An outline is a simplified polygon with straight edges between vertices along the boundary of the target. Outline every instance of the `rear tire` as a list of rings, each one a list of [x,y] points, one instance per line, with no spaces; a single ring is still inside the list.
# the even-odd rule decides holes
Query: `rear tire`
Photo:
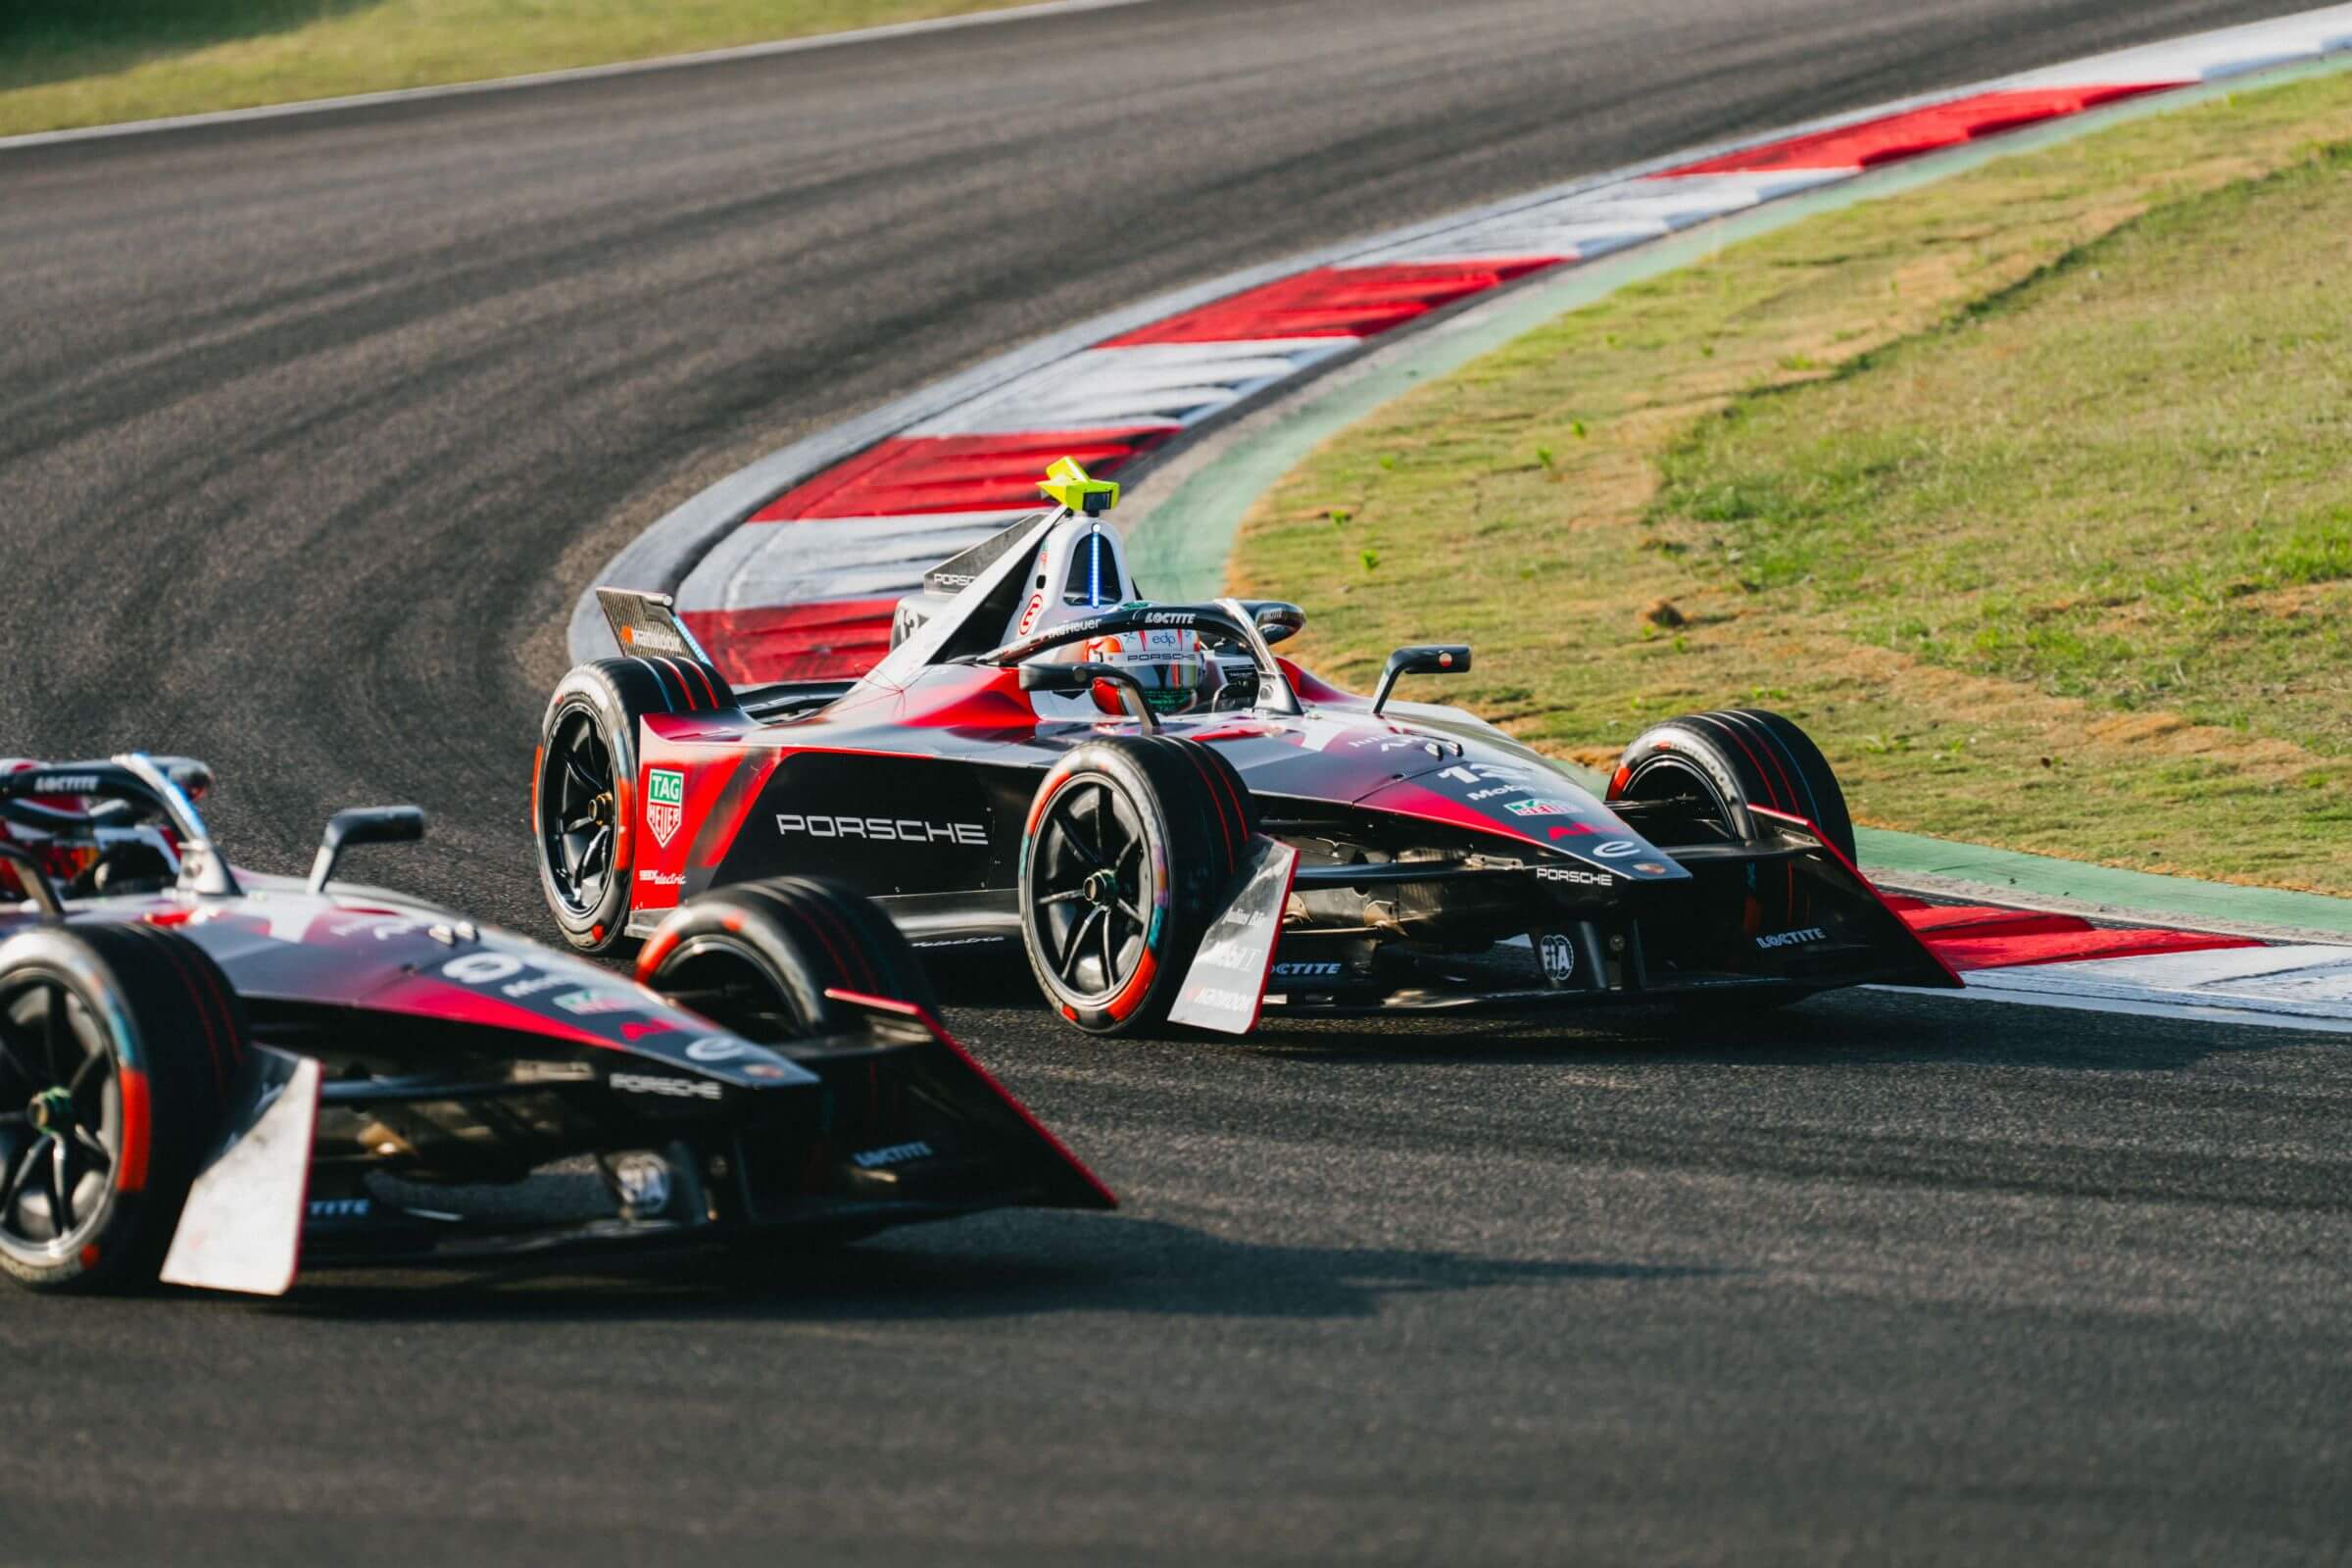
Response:
[[[1605,795],[1608,802],[1653,800],[1690,792],[1705,798],[1734,840],[1752,843],[1761,837],[1748,808],[1761,807],[1806,819],[1850,862],[1856,858],[1855,834],[1844,797],[1832,768],[1812,740],[1792,721],[1763,710],[1735,710],[1686,714],[1644,731],[1625,750]]]
[[[1021,847],[1019,891],[1024,946],[1041,991],[1054,1010],[1084,1031],[1105,1035],[1137,1033],[1163,1023],[1206,929],[1223,906],[1256,825],[1254,806],[1236,769],[1206,745],[1171,736],[1121,736],[1083,743],[1046,775],[1032,804]]]
[[[591,954],[609,953],[622,943],[630,910],[637,806],[639,721],[645,714],[676,711],[671,681],[665,671],[647,659],[609,659],[575,666],[556,689],[544,717],[533,776],[531,826],[543,895],[559,928],[572,948]]]
[[[196,1174],[220,1134],[230,1087],[241,1070],[248,1033],[242,1009],[217,964],[186,939],[144,925],[36,928],[0,944],[0,1270],[34,1290],[63,1293],[135,1290],[153,1286]]]
[[[919,958],[887,915],[868,900],[842,884],[818,878],[785,877],[731,885],[696,896],[667,917],[648,940],[639,957],[639,981],[745,1038],[767,1045],[855,1028],[854,1011],[825,995],[832,988],[911,1004],[936,1013],[937,1004]]]

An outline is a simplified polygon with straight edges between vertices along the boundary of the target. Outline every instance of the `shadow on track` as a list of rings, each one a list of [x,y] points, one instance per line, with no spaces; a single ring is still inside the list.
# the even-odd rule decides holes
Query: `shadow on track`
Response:
[[[390,1283],[380,1274],[321,1277],[263,1310],[284,1315],[356,1321],[475,1320],[705,1322],[949,1321],[1094,1311],[1218,1318],[1347,1319],[1370,1317],[1389,1297],[1563,1284],[1665,1284],[1720,1272],[1705,1268],[1590,1259],[1537,1261],[1483,1258],[1446,1250],[1254,1245],[1164,1221],[1027,1213],[963,1224],[945,1249],[874,1242],[838,1250],[745,1259],[718,1254],[679,1254],[585,1273],[576,1266],[420,1276]],[[254,1304],[206,1298],[224,1309],[254,1309]]]
[[[1633,1006],[1519,1019],[1438,1014],[1313,1022],[1270,1017],[1248,1041],[1213,1035],[1170,1036],[1159,1044],[1346,1066],[1539,1064],[1546,1061],[1586,1068],[1673,1064],[1844,1069],[1879,1064],[1937,1064],[2132,1074],[2174,1073],[2217,1057],[2311,1047],[2336,1038],[2288,1029],[1980,1003],[1937,992],[1844,992],[1731,1023],[1719,1016],[1679,1017],[1669,1008]],[[1040,1008],[1039,1025],[1053,1023]]]

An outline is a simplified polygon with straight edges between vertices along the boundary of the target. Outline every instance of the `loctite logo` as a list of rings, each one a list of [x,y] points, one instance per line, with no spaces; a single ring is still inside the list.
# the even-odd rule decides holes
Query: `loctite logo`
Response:
[[[935,1153],[933,1147],[924,1141],[913,1141],[857,1152],[851,1156],[853,1162],[862,1169],[873,1169],[930,1157]]]
[[[1754,938],[1757,949],[1767,951],[1792,946],[1805,945],[1827,940],[1827,932],[1821,928],[1811,927],[1769,934]]]

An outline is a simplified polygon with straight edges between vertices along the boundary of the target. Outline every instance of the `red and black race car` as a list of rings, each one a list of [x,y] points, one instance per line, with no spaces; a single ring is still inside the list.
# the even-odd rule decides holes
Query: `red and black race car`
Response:
[[[701,904],[660,934],[666,957],[643,983],[412,899],[331,880],[340,853],[354,845],[416,839],[424,820],[413,807],[338,812],[307,881],[235,872],[213,846],[194,803],[211,780],[201,762],[132,755],[81,763],[0,762],[0,1269],[34,1289],[100,1289],[169,1282],[265,1294],[286,1291],[299,1268],[494,1257],[704,1243],[768,1250],[781,1238],[833,1240],[1004,1204],[1111,1207],[1111,1196],[938,1027],[917,961],[888,921],[854,893],[787,878]]]
[[[837,878],[870,896],[919,949],[1020,943],[1049,1004],[1081,1029],[1109,1033],[1173,1021],[1243,1033],[1270,1006],[1302,1015],[1655,1002],[1753,1006],[1854,984],[1958,985],[1854,868],[1851,825],[1834,772],[1796,725],[1765,711],[1697,712],[1639,736],[1598,800],[1547,760],[1460,710],[1389,701],[1398,677],[1466,671],[1471,650],[1444,645],[1397,649],[1370,699],[1339,690],[1271,651],[1305,618],[1286,602],[1151,603],[1140,596],[1117,534],[1102,522],[1117,489],[1062,464],[1043,488],[1060,503],[939,567],[900,608],[891,652],[861,679],[732,691],[662,595],[599,590],[623,656],[577,666],[555,692],[544,721],[532,808],[546,898],[571,942],[595,952],[646,935],[649,971],[666,959],[660,922],[710,890],[808,873]]]

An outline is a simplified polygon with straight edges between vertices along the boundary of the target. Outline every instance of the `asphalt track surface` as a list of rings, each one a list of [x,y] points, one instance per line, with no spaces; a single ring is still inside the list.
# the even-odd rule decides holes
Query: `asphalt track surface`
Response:
[[[1092,1045],[1012,1004],[959,1010],[965,1034],[1130,1200],[1118,1217],[1011,1214],[879,1241],[751,1285],[695,1267],[583,1276],[330,1276],[275,1305],[192,1297],[66,1305],[0,1292],[10,1460],[0,1466],[0,1561],[1483,1561],[2332,1560],[2352,1538],[2345,1056],[2323,1038],[1877,995],[1819,1001],[1740,1038],[1453,1025],[1277,1030],[1250,1044]],[[208,755],[222,770],[215,825],[246,864],[291,868],[337,805],[413,798],[436,812],[432,846],[361,868],[543,932],[520,831],[529,747],[572,598],[620,542],[672,503],[767,449],[1087,314],[1235,267],[1723,135],[2290,7],[2035,0],[1163,2],[1142,8],[726,66],[241,127],[0,155],[1,752],[63,757],[137,745]]]

